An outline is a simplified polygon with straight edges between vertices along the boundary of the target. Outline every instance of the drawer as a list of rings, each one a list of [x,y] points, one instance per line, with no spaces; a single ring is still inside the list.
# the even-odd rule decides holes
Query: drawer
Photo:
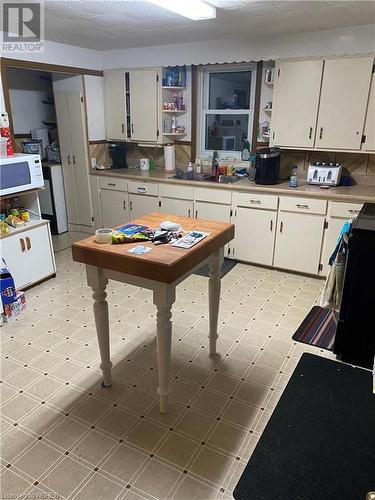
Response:
[[[157,183],[146,183],[129,181],[128,184],[128,192],[131,193],[152,196],[158,196],[159,194],[159,187]]]
[[[278,197],[274,195],[269,195],[250,193],[244,193],[234,193],[234,200],[236,205],[240,207],[253,208],[266,209],[277,210]]]
[[[281,211],[287,211],[305,213],[321,214],[324,215],[326,214],[327,202],[326,200],[313,199],[309,198],[303,198],[291,196],[292,197],[280,197],[280,204],[279,206]]]
[[[231,205],[231,192],[229,191],[216,189],[202,188],[194,188],[194,196],[196,201],[202,201],[221,204],[226,204]]]
[[[194,191],[193,187],[187,186],[176,185],[166,184],[159,184],[160,197],[173,198],[191,200],[193,200],[194,196]]]
[[[128,188],[128,184],[127,180],[123,179],[107,177],[102,176],[104,177],[99,177],[99,188],[117,190],[126,192]]]
[[[363,205],[361,204],[350,203],[340,202],[330,202],[330,217],[352,218],[358,215]]]

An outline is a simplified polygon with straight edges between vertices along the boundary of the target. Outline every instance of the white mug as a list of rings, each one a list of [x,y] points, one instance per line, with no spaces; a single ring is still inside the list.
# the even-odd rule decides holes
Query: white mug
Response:
[[[143,171],[148,171],[150,168],[149,159],[140,159],[140,170]]]

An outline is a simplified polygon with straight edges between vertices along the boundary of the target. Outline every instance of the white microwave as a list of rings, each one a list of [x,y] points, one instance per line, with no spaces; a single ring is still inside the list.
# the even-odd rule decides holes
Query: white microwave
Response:
[[[39,155],[33,154],[16,154],[14,155],[0,158],[0,195],[5,195],[12,194],[44,186],[44,182],[42,168],[42,163]]]

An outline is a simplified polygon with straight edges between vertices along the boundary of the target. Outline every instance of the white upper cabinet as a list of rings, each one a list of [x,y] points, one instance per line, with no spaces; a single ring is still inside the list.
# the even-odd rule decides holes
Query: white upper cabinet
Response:
[[[323,65],[323,61],[301,61],[297,62],[283,62],[277,64],[275,70],[272,117],[271,144],[287,147],[314,147],[316,125],[319,103],[319,97]]]
[[[364,133],[365,138],[362,146],[362,150],[367,151],[375,151],[375,73],[373,73],[372,78],[370,93],[368,102]]]
[[[104,72],[104,96],[105,118],[106,138],[110,140],[126,140],[127,136],[126,132],[126,128],[125,79],[125,70],[111,70]]]
[[[131,141],[157,142],[159,136],[158,123],[158,74],[157,69],[143,69],[141,70],[134,70],[129,72],[130,86],[130,105],[131,127]]]
[[[316,149],[337,149],[360,150],[364,124],[374,57],[362,57],[360,58],[334,59],[325,61],[324,66],[319,111],[316,138]]]

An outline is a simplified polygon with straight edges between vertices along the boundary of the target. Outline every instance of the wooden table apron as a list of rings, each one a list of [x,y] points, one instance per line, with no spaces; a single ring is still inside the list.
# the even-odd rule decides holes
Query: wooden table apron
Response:
[[[112,363],[110,359],[109,318],[106,288],[109,279],[153,290],[153,302],[157,309],[157,349],[159,373],[159,383],[160,413],[168,413],[168,397],[170,392],[169,379],[172,331],[171,311],[175,298],[177,285],[206,263],[209,265],[209,355],[214,355],[216,351],[217,330],[221,283],[220,274],[224,256],[224,247],[234,236],[234,226],[230,224],[168,215],[157,213],[153,213],[132,222],[156,228],[163,220],[171,220],[179,223],[186,230],[194,229],[211,233],[207,238],[188,250],[174,248],[169,245],[154,246],[149,241],[145,245],[154,248],[151,252],[138,256],[128,253],[128,249],[137,244],[121,245],[99,245],[92,236],[76,243],[72,246],[73,260],[86,263],[87,283],[92,288],[94,302],[93,307],[103,375],[102,388],[111,386],[111,373]]]

